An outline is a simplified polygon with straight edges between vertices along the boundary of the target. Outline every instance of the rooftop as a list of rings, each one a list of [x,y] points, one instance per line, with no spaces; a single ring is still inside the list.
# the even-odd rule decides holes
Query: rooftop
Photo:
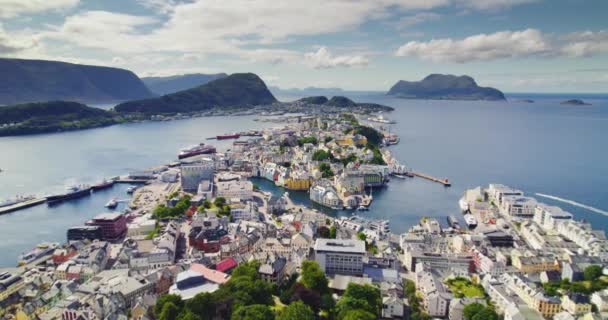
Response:
[[[356,253],[365,254],[365,242],[360,240],[331,239],[317,239],[314,246],[315,251],[328,251],[337,252],[352,253]]]

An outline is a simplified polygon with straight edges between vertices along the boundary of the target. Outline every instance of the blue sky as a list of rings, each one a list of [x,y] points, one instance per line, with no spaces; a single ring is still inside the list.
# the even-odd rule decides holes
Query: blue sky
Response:
[[[397,80],[418,80],[431,73],[469,74],[481,85],[493,86],[508,92],[608,92],[608,0],[320,0],[297,1],[251,0],[0,0],[0,56],[7,57],[47,59],[127,68],[141,76],[178,74],[200,72],[256,72],[269,84],[285,88],[314,86],[364,90],[386,90]]]

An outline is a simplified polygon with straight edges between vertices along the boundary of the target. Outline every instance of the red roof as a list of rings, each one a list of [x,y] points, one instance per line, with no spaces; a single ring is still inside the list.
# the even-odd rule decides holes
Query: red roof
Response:
[[[216,270],[220,271],[221,272],[226,272],[236,267],[238,264],[236,260],[230,257],[223,260],[216,265]]]
[[[210,269],[203,265],[195,263],[191,265],[190,270],[199,273],[205,278],[210,281],[214,282],[218,284],[222,284],[228,281],[230,277],[229,275],[222,272],[216,270]]]

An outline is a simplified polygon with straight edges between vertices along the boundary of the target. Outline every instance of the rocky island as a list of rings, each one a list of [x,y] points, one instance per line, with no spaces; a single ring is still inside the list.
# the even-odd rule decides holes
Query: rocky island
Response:
[[[369,112],[387,111],[392,111],[395,109],[391,107],[373,103],[358,103],[346,97],[342,96],[335,96],[330,99],[324,96],[313,96],[311,97],[307,97],[300,99],[295,102],[297,104],[307,104],[317,106],[326,106],[339,108],[356,109],[364,109]]]
[[[493,101],[500,100],[505,100],[504,94],[500,91],[494,88],[478,86],[474,79],[466,75],[460,76],[437,74],[432,74],[419,81],[407,81],[401,80],[391,87],[387,94],[400,98],[417,99],[450,100],[489,100]]]
[[[560,102],[560,104],[565,105],[573,105],[577,106],[588,105],[592,105],[589,103],[587,103],[582,100],[578,99],[569,99],[571,100],[567,100]]]
[[[106,126],[126,121],[119,115],[112,112],[96,108],[89,107],[81,103],[64,101],[49,101],[51,102],[32,103],[0,107],[0,136],[11,136],[77,130]]]
[[[57,61],[14,59],[0,58],[0,96],[0,105],[8,105],[32,102],[60,100],[99,103],[121,101],[153,97],[153,95],[139,78],[132,72],[128,70],[108,67],[75,64]]]

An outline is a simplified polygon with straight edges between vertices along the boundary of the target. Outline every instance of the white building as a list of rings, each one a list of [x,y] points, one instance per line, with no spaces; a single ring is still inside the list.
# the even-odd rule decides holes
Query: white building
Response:
[[[505,196],[503,195],[499,207],[501,214],[512,217],[517,218],[533,218],[537,204],[536,199],[530,197],[518,196]]]
[[[214,165],[212,161],[208,161],[204,163],[192,164],[185,164],[181,166],[181,185],[183,190],[191,192],[197,191],[199,186],[200,182],[204,180],[212,180],[214,172]]]
[[[226,199],[231,199],[235,198],[243,200],[248,200],[252,199],[253,195],[253,185],[251,181],[245,180],[233,180],[231,181],[221,181],[217,182],[216,189],[216,194],[218,197],[222,197]]]
[[[558,207],[554,206],[550,206],[545,204],[540,203],[535,207],[534,221],[545,230],[556,230],[558,224],[563,222],[572,220],[574,216],[570,213],[565,211]]]
[[[523,191],[511,188],[501,184],[490,184],[487,190],[490,200],[494,201],[495,204],[500,207],[503,201],[503,197],[508,196],[522,196],[524,195]]]
[[[314,246],[315,256],[315,260],[319,263],[321,270],[328,274],[363,275],[363,258],[365,254],[365,242],[360,240],[319,239],[317,239]]]

